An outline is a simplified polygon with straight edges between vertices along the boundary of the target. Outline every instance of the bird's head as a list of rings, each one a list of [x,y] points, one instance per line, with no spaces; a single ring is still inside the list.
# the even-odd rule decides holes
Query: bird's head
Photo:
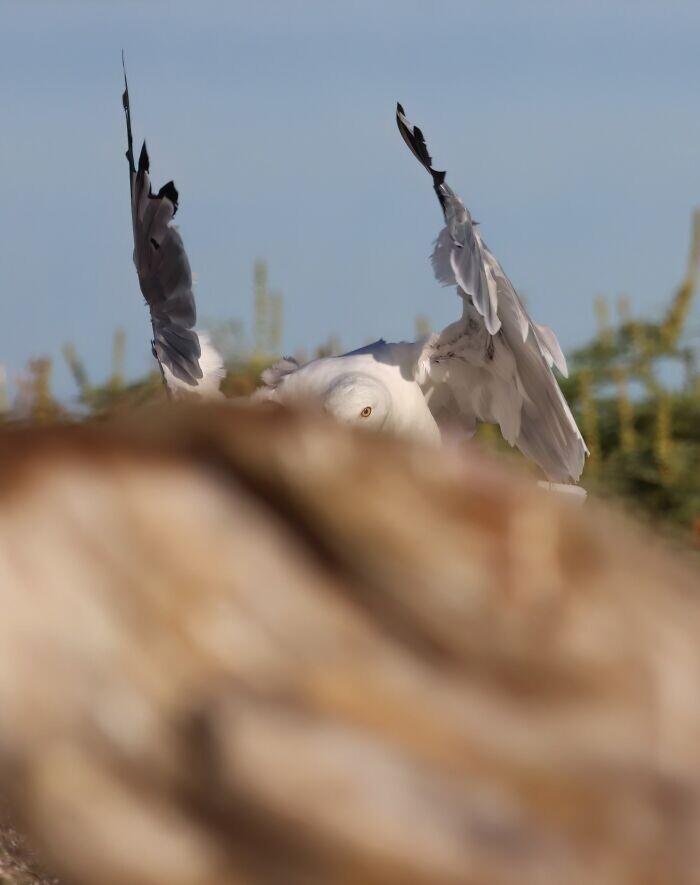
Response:
[[[323,410],[340,422],[379,431],[385,425],[389,417],[391,404],[391,397],[385,384],[370,375],[356,372],[347,372],[335,378],[323,394],[321,398]]]

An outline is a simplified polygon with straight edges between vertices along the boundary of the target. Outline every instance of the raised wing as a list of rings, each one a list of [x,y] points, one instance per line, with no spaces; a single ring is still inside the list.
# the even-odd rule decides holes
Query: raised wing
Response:
[[[178,192],[171,180],[153,195],[150,179],[150,160],[144,141],[137,166],[134,160],[129,94],[125,71],[125,86],[123,104],[126,117],[128,146],[126,154],[129,165],[134,245],[133,257],[142,293],[149,307],[153,332],[152,351],[160,366],[166,388],[171,395],[187,391],[207,396],[219,395],[219,385],[224,373],[223,362],[206,335],[195,330],[196,308],[192,284],[192,274],[181,236],[171,222],[178,208]]]
[[[534,324],[499,262],[483,241],[466,206],[445,182],[446,172],[435,170],[422,131],[410,123],[399,103],[396,117],[399,131],[413,154],[430,174],[445,217],[445,226],[436,241],[431,261],[436,277],[442,285],[455,285],[464,302],[463,317],[427,341],[421,361],[421,381],[439,426],[459,425],[470,434],[479,422],[499,424],[504,438],[541,466],[550,480],[557,482],[577,481],[583,469],[587,449],[568,406],[553,375],[552,365],[566,375],[566,361],[552,329]]]
[[[469,213],[461,200],[445,182],[446,172],[433,169],[432,162],[422,131],[410,124],[401,105],[397,104],[397,123],[402,136],[409,148],[433,178],[433,186],[443,209],[446,225],[445,229],[438,239],[433,256],[433,265],[437,277],[443,285],[458,285],[463,292],[470,297],[490,334],[496,334],[500,327],[498,312],[498,295],[495,281],[483,257],[482,243]]]

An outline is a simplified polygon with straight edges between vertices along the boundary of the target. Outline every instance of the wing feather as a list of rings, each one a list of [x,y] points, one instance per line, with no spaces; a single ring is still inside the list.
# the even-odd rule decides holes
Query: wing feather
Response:
[[[498,424],[505,439],[541,466],[550,480],[558,482],[577,481],[582,473],[587,448],[552,372],[553,365],[566,376],[567,370],[564,354],[551,328],[533,324],[518,294],[492,252],[488,249],[462,200],[445,184],[445,172],[434,170],[423,132],[409,122],[402,107],[397,105],[397,124],[402,136],[413,153],[430,174],[444,214],[445,226],[436,239],[431,259],[435,275],[441,286],[455,285],[464,302],[463,318],[429,340],[420,361],[426,367],[424,389],[432,394],[428,402],[437,404],[434,416],[439,425],[457,422],[469,429],[478,421]],[[439,387],[448,387],[451,395],[440,393]]]
[[[223,372],[223,362],[208,338],[202,332],[195,330],[196,308],[189,261],[179,231],[171,224],[178,208],[178,193],[173,182],[168,182],[155,195],[152,190],[150,176],[150,158],[144,141],[137,166],[134,159],[130,104],[127,80],[124,71],[125,86],[123,101],[127,127],[127,158],[129,165],[134,245],[133,257],[141,291],[149,307],[153,332],[152,349],[157,360],[168,392],[175,395],[187,390],[209,396],[216,395]]]
[[[540,348],[545,358],[550,366],[554,365],[564,377],[568,377],[568,368],[565,357],[555,334],[552,329],[546,326],[538,324],[533,324]]]
[[[445,172],[434,169],[422,131],[409,122],[401,105],[397,104],[396,120],[399,130],[405,142],[433,179],[433,186],[442,208],[446,225],[436,244],[439,254],[433,253],[433,268],[438,263],[437,278],[444,285],[456,284],[468,296],[483,319],[489,333],[495,335],[500,327],[498,312],[498,293],[495,278],[488,268],[483,251],[483,244],[468,210],[462,201],[445,182]]]

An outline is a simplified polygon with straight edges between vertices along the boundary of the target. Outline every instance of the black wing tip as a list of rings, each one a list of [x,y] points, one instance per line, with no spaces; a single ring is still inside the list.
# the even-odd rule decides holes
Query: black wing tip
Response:
[[[427,148],[424,136],[420,128],[410,123],[401,104],[397,103],[396,117],[399,130],[411,151],[427,170],[432,172],[432,159]]]
[[[172,179],[163,185],[155,196],[154,199],[166,199],[173,205],[173,215],[175,215],[179,206],[179,193]],[[150,172],[150,159],[145,139],[144,141],[139,156],[137,171],[138,179],[142,180],[144,175]],[[149,196],[153,197],[153,195],[149,188]],[[127,152],[127,157],[130,157],[130,152]]]
[[[127,114],[130,112],[128,83],[125,65],[125,54],[122,48],[121,54],[124,82],[124,91],[122,95],[122,101],[124,109]]]
[[[446,171],[437,170],[433,169],[432,161],[423,132],[419,127],[410,123],[401,104],[397,102],[396,120],[400,132],[409,149],[430,174],[433,180],[433,185],[444,212],[445,209],[445,196],[443,186],[446,176]]]
[[[173,205],[174,210],[173,215],[177,211],[179,203],[179,194],[173,180],[170,180],[161,187],[157,195],[158,198],[167,198]]]
[[[135,168],[133,153],[133,141],[128,83],[125,65],[125,56],[123,48],[122,50],[122,63],[124,79],[124,91],[122,95],[122,103],[125,114],[127,130],[127,146],[126,157],[129,163],[130,172],[133,176]]]
[[[138,164],[138,173],[146,172],[150,172],[150,160],[145,140],[144,139],[139,157]]]

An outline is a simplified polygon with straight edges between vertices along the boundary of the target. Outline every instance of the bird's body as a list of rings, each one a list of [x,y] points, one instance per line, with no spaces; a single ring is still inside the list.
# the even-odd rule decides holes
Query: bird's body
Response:
[[[340,421],[428,443],[438,443],[446,438],[471,438],[479,422],[498,424],[506,441],[524,450],[528,445],[528,424],[531,412],[537,415],[536,408],[524,392],[513,355],[501,338],[489,336],[471,305],[465,303],[464,317],[439,333],[417,342],[388,343],[382,340],[340,356],[320,358],[300,366],[291,360],[285,360],[263,374],[264,385],[255,395],[256,399],[292,408],[304,404],[317,405]],[[550,464],[545,472],[550,480],[569,483],[579,477],[582,457],[579,447],[572,448],[572,464],[556,467],[557,452],[552,455],[544,445],[541,451],[533,447],[532,460]],[[561,415],[567,420],[570,413],[555,381],[552,387],[554,417],[551,431],[557,441],[564,433],[557,424]]]
[[[316,404],[341,421],[429,443],[440,443],[441,435],[418,379],[423,346],[421,342],[391,344],[382,340],[342,356],[317,359],[299,367],[289,360],[284,366],[289,370],[264,375],[267,384],[256,394],[256,398],[291,407],[301,404]]]

